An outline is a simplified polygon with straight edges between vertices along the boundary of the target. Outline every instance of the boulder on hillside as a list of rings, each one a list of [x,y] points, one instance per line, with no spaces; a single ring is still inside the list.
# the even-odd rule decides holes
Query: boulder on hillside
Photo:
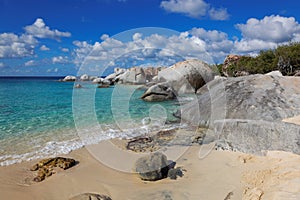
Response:
[[[152,86],[144,92],[144,93],[141,98],[146,101],[162,101],[176,99],[176,93],[172,87],[167,83],[159,83]]]
[[[169,168],[168,165],[167,157],[163,154],[159,152],[157,152],[140,158],[136,161],[135,166],[135,170],[139,175],[142,180],[149,181],[154,181],[162,179],[167,177]]]
[[[233,76],[237,76],[230,73],[232,72],[229,72],[229,69],[231,65],[235,64],[239,61],[242,56],[238,55],[231,54],[229,55],[225,58],[225,59],[223,63],[222,69],[222,73],[227,77]],[[244,74],[247,75],[249,74]]]
[[[66,76],[63,80],[65,82],[72,82],[76,81],[77,77],[76,79],[76,76],[71,76],[70,75]]]
[[[174,89],[178,94],[189,93],[196,93],[198,89],[214,78],[214,74],[212,70],[209,66],[209,65],[199,60],[188,60],[181,62],[177,63],[170,67],[158,72],[158,82],[168,82]]]

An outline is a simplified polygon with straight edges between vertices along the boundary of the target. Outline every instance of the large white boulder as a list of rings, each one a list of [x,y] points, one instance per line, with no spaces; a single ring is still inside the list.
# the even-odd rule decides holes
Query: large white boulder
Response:
[[[76,79],[76,76],[71,76],[70,75],[66,76],[63,80],[63,81],[68,82],[72,82],[76,81],[77,77]]]
[[[157,78],[159,82],[168,82],[174,89],[178,94],[188,93],[192,93],[197,92],[197,90],[208,82],[214,79],[214,74],[212,70],[209,65],[202,61],[198,60],[185,60],[187,61],[179,62],[170,67],[158,72],[158,76]]]

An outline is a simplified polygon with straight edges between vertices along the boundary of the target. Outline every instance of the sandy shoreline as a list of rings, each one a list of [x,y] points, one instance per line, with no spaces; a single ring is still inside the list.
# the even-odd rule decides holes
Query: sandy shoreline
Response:
[[[237,152],[219,151],[214,150],[203,159],[199,159],[199,151],[201,147],[197,145],[191,147],[176,161],[178,166],[186,170],[183,177],[176,180],[166,179],[154,182],[147,182],[140,180],[137,174],[121,172],[104,165],[93,157],[85,147],[63,156],[73,158],[81,163],[67,170],[58,172],[40,183],[31,183],[34,173],[28,169],[37,161],[25,162],[0,168],[0,189],[1,199],[21,199],[25,200],[42,199],[48,200],[59,199],[68,199],[73,196],[81,193],[90,192],[108,195],[114,200],[123,199],[166,199],[165,196],[170,196],[174,199],[192,199],[219,200],[228,199],[232,200],[249,199],[291,199],[290,196],[300,195],[300,156],[284,152],[270,152],[264,157],[254,156]],[[117,159],[119,163],[126,162],[126,157]],[[108,151],[107,156],[111,156]]]

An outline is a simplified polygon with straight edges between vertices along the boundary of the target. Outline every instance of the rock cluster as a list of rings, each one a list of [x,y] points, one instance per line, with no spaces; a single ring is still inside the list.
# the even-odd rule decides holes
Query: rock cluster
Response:
[[[214,78],[214,74],[210,67],[205,63],[199,60],[188,60],[186,61],[180,62],[170,67],[163,70],[159,71],[157,77],[156,84],[152,86],[143,94],[142,99],[149,101],[162,101],[166,100],[175,99],[177,94],[196,93],[198,89]]]
[[[38,171],[37,175],[33,180],[33,181],[38,182],[43,181],[45,178],[50,176],[55,173],[54,168],[56,168],[57,167],[62,169],[65,170],[75,165],[76,163],[75,159],[59,157],[54,157],[56,158],[52,158],[44,159],[40,161],[36,164],[31,167],[30,170],[33,171]]]
[[[119,68],[115,68],[114,73],[111,74],[107,76],[104,80],[105,80],[111,84],[117,83],[126,84],[135,84],[140,85],[148,83],[153,81],[153,78],[157,76],[159,71],[160,71],[165,68],[163,67],[134,67],[127,69]]]

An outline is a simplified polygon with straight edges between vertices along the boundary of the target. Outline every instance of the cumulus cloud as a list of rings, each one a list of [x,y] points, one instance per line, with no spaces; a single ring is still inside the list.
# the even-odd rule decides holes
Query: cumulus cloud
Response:
[[[241,32],[243,37],[240,41],[235,41],[235,50],[233,51],[244,53],[259,52],[257,51],[268,49],[273,49],[280,45],[286,44],[290,41],[296,42],[300,41],[300,24],[296,21],[294,17],[284,17],[277,15],[272,15],[270,16],[266,16],[262,19],[251,18],[247,20],[246,24],[237,24],[236,26]]]
[[[138,32],[132,34],[132,40],[124,42],[107,36],[105,38],[102,42],[95,42],[94,44],[90,44],[85,41],[74,41],[74,45],[77,47],[74,51],[75,60],[75,64],[80,65],[85,65],[88,63],[98,64],[101,62],[106,63],[106,66],[113,66],[130,67],[134,65],[143,65],[148,63],[146,62],[155,63],[155,65],[166,66],[173,64],[179,60],[192,59],[200,59],[210,63],[215,63],[221,61],[219,59],[228,54],[234,46],[233,41],[229,41],[227,34],[219,31],[193,28],[195,29],[174,35],[168,36],[157,34],[153,34],[145,36]]]
[[[38,38],[47,38],[51,39],[60,40],[61,37],[70,37],[71,35],[71,33],[67,32],[62,32],[58,30],[52,30],[47,26],[46,25],[43,19],[39,18],[37,18],[35,22],[31,25],[27,26],[24,28],[27,34],[31,35]]]
[[[207,15],[213,20],[227,20],[229,17],[229,13],[228,15],[227,9],[223,8],[217,9],[213,7],[209,4],[207,3],[203,0],[166,0],[161,2],[160,6],[164,9],[169,12],[177,13],[181,13],[193,18],[199,18],[203,17]]]
[[[158,65],[170,65],[179,60],[190,59],[200,59],[212,64],[222,62],[227,55],[232,53],[253,55],[257,54],[260,50],[273,49],[282,44],[285,44],[290,41],[300,41],[300,34],[298,30],[299,23],[294,18],[290,18],[277,16],[269,16],[261,20],[257,19],[252,19],[243,25],[241,24],[237,25],[240,29],[243,36],[241,39],[232,39],[224,32],[216,30],[208,30],[201,28],[194,28],[190,30],[169,36],[157,34],[143,35],[139,32],[133,33],[130,41],[121,41],[107,35],[103,35],[100,41],[90,44],[85,41],[75,41],[74,44],[76,47],[73,53],[77,65],[84,64],[91,62],[98,64],[102,62],[109,66],[114,65],[124,67],[130,67],[136,64],[144,65],[149,61]],[[280,36],[281,32],[283,37],[270,33],[270,38],[266,35],[262,34],[266,28],[266,23],[269,29],[272,29],[270,23],[276,19],[282,22],[281,29],[274,27]],[[251,28],[247,26],[253,25],[252,21],[256,21],[255,33],[250,33]],[[289,38],[284,34],[288,32]],[[257,32],[261,34],[256,35]]]
[[[245,39],[255,39],[264,41],[281,43],[284,42],[291,40],[298,34],[300,34],[300,26],[298,22],[296,21],[294,17],[284,17],[277,15],[270,15],[272,16],[267,16],[260,20],[255,18],[252,18],[248,19],[246,24],[237,24],[236,27],[241,31],[244,38]]]
[[[52,58],[52,63],[55,64],[65,64],[70,63],[70,62],[67,56],[57,56]]]
[[[38,42],[33,36],[29,35],[23,34],[19,36],[13,33],[4,33],[0,34],[0,58],[17,58],[22,57],[29,56],[34,54],[34,49]]]
[[[165,0],[167,1],[162,1],[160,5],[163,8],[167,11],[177,13],[182,13],[191,17],[195,18],[199,18],[205,16],[208,8],[209,8],[209,4],[202,0]]]
[[[46,46],[47,45],[42,45],[40,48],[41,51],[49,51],[51,49]]]

